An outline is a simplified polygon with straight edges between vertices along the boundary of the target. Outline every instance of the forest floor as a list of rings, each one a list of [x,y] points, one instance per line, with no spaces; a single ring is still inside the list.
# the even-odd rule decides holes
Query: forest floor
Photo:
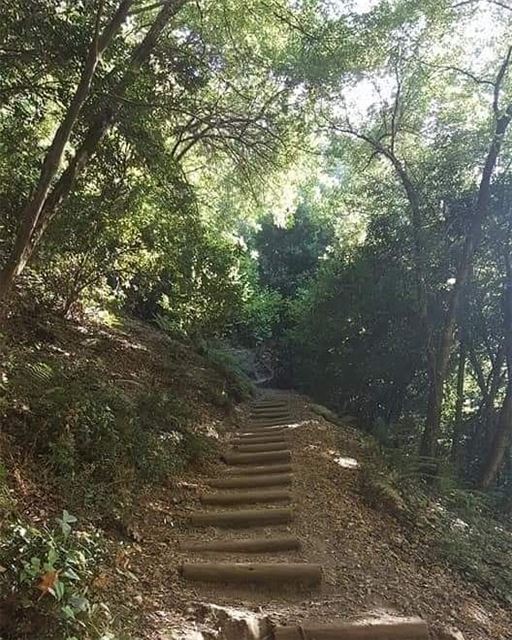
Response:
[[[450,566],[438,552],[437,505],[434,497],[418,519],[402,512],[400,500],[374,498],[371,481],[376,450],[373,441],[348,420],[334,424],[318,414],[309,399],[292,392],[270,392],[288,401],[293,419],[290,440],[294,468],[293,503],[296,516],[291,526],[272,527],[272,533],[293,532],[303,543],[300,552],[244,557],[222,554],[222,561],[291,561],[321,563],[324,569],[324,585],[319,593],[293,594],[199,586],[183,581],[178,569],[183,562],[205,560],[205,556],[180,551],[181,542],[219,535],[215,529],[193,530],[187,522],[191,512],[200,509],[199,494],[207,489],[207,479],[224,472],[218,457],[204,456],[183,471],[177,471],[165,481],[139,486],[127,523],[102,512],[95,513],[82,501],[79,478],[72,489],[79,492],[73,505],[70,484],[59,479],[50,471],[48,459],[18,436],[11,425],[1,435],[2,457],[11,498],[1,512],[4,521],[13,514],[37,526],[50,522],[66,508],[79,517],[79,526],[98,526],[108,542],[109,558],[93,581],[93,598],[107,607],[115,634],[102,636],[111,640],[221,640],[222,614],[228,619],[256,616],[274,623],[289,623],[307,620],[355,619],[368,615],[421,616],[434,628],[457,628],[466,640],[511,640],[512,608],[503,598]],[[45,320],[20,322],[4,331],[2,347],[10,358],[68,363],[86,361],[98,377],[126,390],[167,390],[195,410],[195,428],[211,438],[217,451],[224,449],[232,433],[248,419],[249,403],[233,406],[226,393],[231,383],[221,370],[189,347],[169,340],[161,331],[130,321],[116,328],[86,323],[72,323],[51,317]],[[242,537],[255,535],[250,530],[222,535]],[[29,632],[8,637],[39,638],[43,635]],[[16,415],[25,415],[27,409],[21,405]],[[12,414],[5,413],[6,428]],[[38,598],[37,590],[30,591],[31,597]],[[4,611],[0,605],[0,628]],[[454,515],[454,526],[461,525]]]
[[[198,587],[184,582],[177,571],[183,561],[200,561],[206,558],[179,551],[180,542],[214,536],[215,530],[192,530],[187,523],[187,514],[199,508],[198,494],[206,488],[205,479],[221,471],[221,464],[183,475],[171,486],[148,497],[138,515],[141,542],[131,557],[131,571],[136,579],[127,582],[116,578],[115,583],[125,601],[144,611],[138,633],[147,640],[214,638],[219,616],[209,617],[210,604],[228,607],[230,618],[253,614],[267,618],[273,623],[291,623],[305,620],[326,622],[333,619],[354,619],[370,615],[421,616],[436,630],[453,630],[454,635],[435,637],[463,638],[467,640],[511,640],[512,609],[443,563],[434,549],[425,525],[402,522],[389,512],[384,502],[380,507],[369,506],[360,477],[368,451],[366,438],[349,425],[335,425],[313,412],[309,399],[293,393],[278,393],[290,402],[294,418],[291,446],[295,471],[293,491],[296,519],[290,527],[272,527],[272,533],[293,532],[302,541],[302,551],[281,554],[280,560],[321,563],[324,568],[324,585],[320,593],[298,595],[213,587]],[[221,561],[276,561],[270,556],[230,557],[223,553]],[[243,423],[248,407],[240,406],[233,422]],[[234,425],[226,421],[220,434],[221,440],[227,437]]]

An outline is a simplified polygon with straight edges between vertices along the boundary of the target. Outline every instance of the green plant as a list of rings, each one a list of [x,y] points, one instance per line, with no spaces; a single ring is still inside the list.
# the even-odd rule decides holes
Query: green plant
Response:
[[[47,628],[71,634],[85,628],[99,608],[90,599],[90,584],[104,556],[105,547],[100,533],[95,530],[86,531],[76,529],[77,518],[65,510],[55,521],[55,527],[37,527],[17,521],[5,529],[0,548],[0,562],[3,568],[2,579],[3,596],[16,599],[18,610],[23,612],[23,619],[37,616],[45,620]]]
[[[449,509],[441,510],[438,518],[436,548],[440,558],[468,579],[482,586],[510,605],[512,601],[512,570],[509,560],[512,550],[512,543],[509,531],[486,509],[482,512],[482,502],[479,496],[470,497],[467,491],[468,501],[459,502],[462,518]]]
[[[204,345],[200,345],[200,352],[210,364],[214,366],[225,379],[226,383],[226,393],[237,401],[242,401],[251,397],[255,391],[252,383],[247,374],[234,356],[221,346],[212,344]]]

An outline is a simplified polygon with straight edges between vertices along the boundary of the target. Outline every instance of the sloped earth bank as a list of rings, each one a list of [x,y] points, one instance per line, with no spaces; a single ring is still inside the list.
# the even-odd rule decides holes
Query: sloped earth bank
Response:
[[[312,412],[307,399],[295,394],[274,392],[272,396],[286,399],[290,404],[294,426],[289,437],[294,464],[293,499],[296,516],[293,523],[265,529],[219,530],[211,528],[195,529],[187,522],[191,512],[201,510],[199,495],[208,491],[207,478],[224,475],[221,462],[181,477],[163,491],[146,496],[139,515],[140,540],[119,557],[119,573],[105,580],[105,588],[112,593],[118,592],[128,619],[138,612],[137,637],[154,640],[218,638],[254,638],[238,620],[250,616],[253,631],[258,627],[261,638],[266,637],[272,624],[289,624],[310,621],[328,622],[334,619],[354,620],[366,616],[421,616],[434,629],[458,629],[463,635],[443,636],[471,640],[509,640],[512,636],[512,612],[486,593],[442,565],[420,530],[399,523],[384,511],[368,507],[359,491],[358,475],[364,452],[363,440],[351,426],[336,426]],[[270,591],[185,582],[178,571],[182,563],[203,561],[242,562],[305,562],[322,564],[324,571],[324,583],[321,590],[304,593],[284,590]],[[302,541],[301,551],[281,552],[278,557],[222,553],[220,558],[180,550],[180,544],[196,540],[269,535],[294,534]],[[225,423],[219,437],[226,444],[236,425]],[[243,425],[247,418],[248,406],[239,408],[233,422]]]

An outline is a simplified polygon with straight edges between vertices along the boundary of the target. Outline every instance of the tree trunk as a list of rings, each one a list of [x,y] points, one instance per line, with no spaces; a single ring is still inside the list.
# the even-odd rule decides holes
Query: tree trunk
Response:
[[[503,115],[497,117],[493,136],[482,171],[477,200],[473,216],[464,243],[461,257],[457,270],[455,283],[450,296],[448,307],[440,337],[436,356],[435,375],[430,386],[426,421],[419,454],[433,458],[436,454],[436,443],[440,428],[444,388],[454,337],[457,313],[462,293],[467,282],[471,271],[473,258],[479,241],[482,225],[488,213],[490,193],[490,183],[506,131],[512,118],[512,105],[509,105]]]
[[[464,381],[465,377],[466,349],[465,340],[461,338],[459,352],[459,359],[457,375],[457,396],[455,409],[454,428],[452,439],[451,456],[452,462],[457,463],[460,456],[460,449],[463,426],[463,422],[462,418],[464,398]]]
[[[494,433],[491,445],[481,472],[480,481],[480,487],[485,489],[493,484],[503,461],[505,453],[512,439],[512,267],[508,246],[504,256],[506,276],[503,295],[504,340],[507,368],[507,389],[499,417],[497,427]]]
[[[420,455],[423,457],[435,457],[437,446],[437,439],[439,431],[441,419],[442,400],[443,390],[436,372],[430,373],[430,379],[427,402],[427,411],[425,425],[422,436],[420,447]]]
[[[34,250],[60,206],[70,193],[76,178],[85,167],[105,135],[115,121],[121,104],[121,99],[138,68],[146,61],[157,42],[159,37],[169,21],[187,0],[168,0],[162,7],[142,42],[136,47],[126,71],[114,91],[115,98],[97,117],[87,131],[81,144],[65,170],[51,191],[47,190],[36,218],[27,229],[21,229],[16,239],[15,246],[8,263],[0,276],[0,302],[5,303],[16,277],[20,274],[30,258]],[[121,6],[132,4],[133,0],[124,0]]]
[[[503,462],[505,453],[511,441],[512,431],[512,385],[509,381],[505,398],[500,413],[497,426],[493,438],[491,446],[482,470],[479,485],[483,489],[489,488],[495,481],[500,468]]]
[[[0,302],[5,301],[16,278],[24,268],[32,252],[31,241],[53,181],[59,170],[65,149],[82,108],[90,93],[93,78],[102,55],[110,44],[126,18],[133,0],[122,0],[113,16],[101,34],[99,34],[99,24],[101,17],[102,1],[96,15],[95,30],[78,86],[61,123],[56,132],[43,162],[38,182],[32,195],[20,215],[21,222],[12,251],[4,267],[0,273]]]

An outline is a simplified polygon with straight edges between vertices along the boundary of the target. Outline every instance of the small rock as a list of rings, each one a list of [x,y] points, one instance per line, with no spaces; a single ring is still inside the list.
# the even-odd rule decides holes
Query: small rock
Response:
[[[137,604],[142,605],[143,601],[143,597],[139,594],[140,595],[136,595],[134,599]]]

